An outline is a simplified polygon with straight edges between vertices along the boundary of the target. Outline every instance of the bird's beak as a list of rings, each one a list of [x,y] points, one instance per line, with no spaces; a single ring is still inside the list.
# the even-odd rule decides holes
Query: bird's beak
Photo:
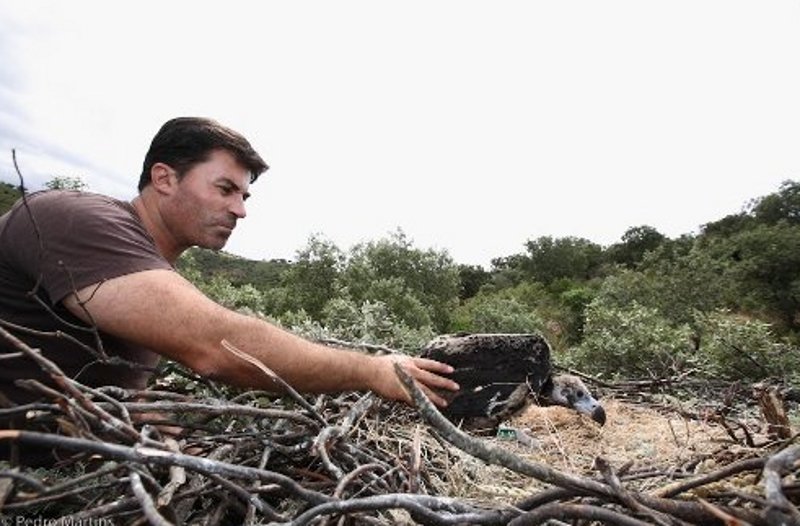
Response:
[[[604,409],[602,406],[598,405],[591,414],[591,418],[595,421],[601,426],[605,425],[606,419],[606,414]]]
[[[602,426],[605,424],[606,418],[606,414],[604,409],[597,400],[590,396],[586,396],[576,402],[573,406],[575,410],[588,416]]]

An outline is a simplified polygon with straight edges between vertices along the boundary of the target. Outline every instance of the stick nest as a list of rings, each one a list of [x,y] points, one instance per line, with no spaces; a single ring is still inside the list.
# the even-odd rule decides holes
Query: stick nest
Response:
[[[0,438],[25,448],[35,446],[58,450],[59,462],[46,470],[0,465],[0,508],[1,516],[47,518],[49,524],[143,524],[543,524],[671,524],[800,524],[797,505],[800,500],[800,451],[795,434],[780,440],[750,403],[735,410],[700,404],[692,406],[652,395],[631,399],[629,387],[609,386],[605,402],[609,423],[603,428],[565,409],[532,407],[508,423],[500,436],[480,437],[469,435],[444,419],[400,369],[398,374],[414,397],[416,408],[378,400],[370,395],[280,397],[264,392],[238,393],[155,389],[135,392],[112,387],[93,389],[63,377],[56,380],[69,386],[58,391],[39,388],[51,397],[51,403],[1,410],[27,420],[26,428],[45,426],[49,431],[8,430],[0,432]]]

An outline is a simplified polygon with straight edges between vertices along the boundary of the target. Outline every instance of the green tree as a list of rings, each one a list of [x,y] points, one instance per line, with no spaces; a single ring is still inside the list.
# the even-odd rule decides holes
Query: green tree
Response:
[[[782,183],[778,192],[762,197],[751,200],[744,211],[726,216],[719,220],[703,225],[702,234],[707,237],[729,237],[754,228],[760,224],[775,225],[781,222],[796,226],[800,226],[800,182],[788,180]]]
[[[698,315],[698,324],[702,332],[700,353],[707,362],[707,369],[714,377],[735,380],[745,379],[755,381],[770,377],[785,377],[796,385],[800,385],[800,350],[778,339],[768,323],[745,316],[731,314],[729,311],[719,310]]]
[[[188,251],[182,255],[178,263],[177,267],[182,276],[193,283],[199,290],[218,303],[228,308],[237,310],[246,309],[256,313],[263,313],[265,304],[263,294],[252,285],[246,284],[238,286],[233,284],[223,274],[204,274],[201,270],[196,258],[198,253],[194,251]]]
[[[555,239],[549,236],[545,236],[529,241],[525,244],[529,255],[522,265],[529,278],[547,285],[560,278],[568,278],[580,280],[590,279],[601,266],[603,258],[603,251],[601,246],[583,238],[567,237]]]
[[[464,300],[474,296],[478,293],[482,286],[489,282],[491,275],[483,267],[476,265],[468,265],[460,264],[458,267],[459,280],[460,282],[459,299]]]
[[[396,317],[390,307],[381,302],[367,301],[359,305],[348,299],[335,298],[326,305],[323,315],[322,325],[332,336],[349,341],[389,345],[393,348],[402,350],[415,354],[434,336],[430,326],[415,328],[410,327]]]
[[[528,258],[522,254],[516,254],[511,256],[494,258],[490,261],[492,266],[490,273],[490,278],[486,286],[495,291],[515,286],[523,282],[527,278],[525,269]]]
[[[306,246],[297,252],[297,260],[286,272],[285,283],[289,293],[290,310],[303,310],[316,321],[320,319],[325,305],[331,300],[341,295],[337,286],[346,261],[344,253],[332,242],[325,239],[320,235],[313,235],[309,240]]]
[[[449,325],[451,312],[458,305],[459,283],[458,268],[446,251],[426,250],[417,249],[401,230],[386,239],[359,244],[351,250],[347,265],[341,276],[341,284],[349,298],[358,304],[368,301],[380,301],[389,305],[394,315],[412,327],[417,327],[427,319],[437,331],[445,331]],[[426,317],[421,316],[420,308],[426,312]]]
[[[719,220],[707,223],[701,227],[702,235],[707,238],[716,237],[728,237],[737,233],[753,227],[756,223],[754,218],[746,213],[740,213],[728,215]]]
[[[726,277],[724,264],[703,250],[693,249],[687,254],[665,253],[670,247],[660,247],[645,256],[638,270],[625,269],[604,279],[596,296],[603,304],[622,309],[633,303],[655,310],[672,324],[692,324],[696,310],[707,311],[727,305],[730,294],[730,285]]]
[[[282,285],[285,279],[284,275],[291,265],[288,261],[280,259],[261,261],[252,260],[225,252],[198,248],[194,247],[188,251],[193,257],[198,269],[207,280],[219,274],[232,282],[232,284],[239,286],[249,284],[262,291],[266,291]]]
[[[673,375],[696,363],[690,344],[691,331],[687,325],[674,326],[656,310],[633,302],[622,307],[606,303],[603,298],[597,298],[588,307],[583,341],[573,352],[571,357],[581,368],[614,377],[646,377],[659,378]]]
[[[453,315],[453,327],[456,332],[501,332],[519,333],[542,332],[545,327],[545,323],[534,310],[519,300],[511,296],[499,293],[481,293],[467,301],[456,309]]]
[[[52,190],[67,190],[84,191],[89,189],[88,184],[79,177],[63,176],[55,176],[49,181],[45,183],[45,187]]]
[[[800,311],[800,227],[785,221],[772,225],[763,224],[710,245],[708,250],[719,259],[728,259],[730,265],[727,274],[735,288],[736,306],[749,312],[757,313],[780,322],[783,327],[791,331],[800,330],[800,320],[797,315]]]
[[[14,186],[8,183],[0,182],[0,215],[2,215],[10,209],[13,205],[22,195],[20,191]]]
[[[782,221],[792,225],[800,225],[800,182],[788,180],[782,183],[778,192],[753,201],[751,205],[751,215],[758,221],[770,225],[774,225]]]
[[[588,284],[575,286],[564,291],[559,295],[560,304],[564,307],[558,321],[560,329],[558,336],[563,336],[567,343],[577,344],[583,340],[586,315],[586,310],[596,296],[597,292],[595,288]]]
[[[667,238],[655,229],[649,226],[630,227],[623,235],[620,243],[613,245],[606,250],[606,258],[612,262],[633,269],[641,262],[647,252],[657,249]]]

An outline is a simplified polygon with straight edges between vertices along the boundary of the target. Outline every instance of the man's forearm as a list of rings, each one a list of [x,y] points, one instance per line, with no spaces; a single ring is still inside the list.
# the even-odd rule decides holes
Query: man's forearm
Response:
[[[228,321],[221,325],[230,327],[226,334],[218,334],[218,354],[214,357],[215,367],[200,373],[240,387],[255,387],[273,390],[277,387],[260,369],[222,346],[223,337],[241,351],[258,360],[294,388],[300,391],[320,393],[347,390],[364,390],[373,388],[375,358],[362,353],[323,346],[299,337],[283,329],[258,319],[231,312]]]

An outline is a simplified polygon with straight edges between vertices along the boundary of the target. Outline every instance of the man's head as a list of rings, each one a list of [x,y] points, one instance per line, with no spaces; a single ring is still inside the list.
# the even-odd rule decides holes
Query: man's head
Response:
[[[176,118],[165,123],[156,135],[146,156],[139,185],[140,197],[152,212],[151,230],[163,254],[171,261],[175,260],[184,249],[195,246],[217,250],[224,246],[239,220],[246,216],[244,201],[249,197],[249,185],[268,167],[243,136],[211,120],[199,118]]]
[[[254,182],[269,167],[242,135],[210,119],[194,117],[180,117],[169,120],[162,126],[153,139],[145,158],[138,186],[140,192],[151,183],[151,170],[156,163],[163,163],[174,169],[180,179],[195,165],[208,160],[213,151],[224,150],[231,154],[237,162],[250,173],[250,183]]]

